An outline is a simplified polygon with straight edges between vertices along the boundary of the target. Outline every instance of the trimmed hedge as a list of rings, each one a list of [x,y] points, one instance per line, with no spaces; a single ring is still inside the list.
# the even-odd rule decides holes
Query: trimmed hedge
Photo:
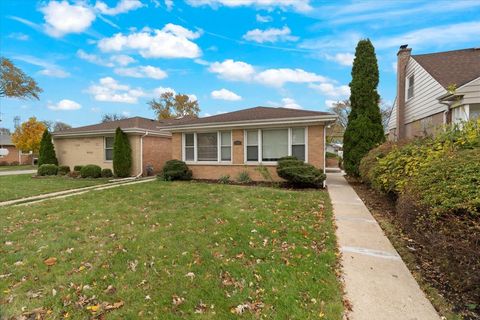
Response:
[[[165,163],[160,174],[158,175],[159,179],[167,181],[182,180],[192,180],[192,171],[188,169],[188,166],[183,161],[177,160],[170,160]]]
[[[76,165],[75,164],[74,169],[73,171],[77,171],[80,172],[83,167],[83,165]]]
[[[101,168],[97,165],[90,164],[82,167],[81,171],[80,169],[80,174],[82,178],[99,178],[101,175]]]
[[[288,183],[295,187],[300,188],[309,188],[307,187],[319,188],[323,186],[323,183],[326,178],[326,176],[323,172],[312,165],[307,164],[300,160],[298,160],[294,157],[285,157],[278,160],[277,169],[277,174],[282,178],[288,181]]]
[[[40,166],[37,171],[37,175],[42,176],[48,176],[57,175],[58,170],[58,166],[54,164],[44,164]]]
[[[70,167],[68,166],[59,166],[58,169],[58,175],[67,175],[70,171]]]
[[[113,173],[111,169],[107,168],[105,168],[101,170],[101,177],[108,178],[109,178],[113,177]]]

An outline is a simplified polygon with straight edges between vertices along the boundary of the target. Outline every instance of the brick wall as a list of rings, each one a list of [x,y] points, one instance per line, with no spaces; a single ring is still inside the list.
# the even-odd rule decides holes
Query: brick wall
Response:
[[[250,177],[254,181],[263,181],[268,180],[263,177],[258,170],[258,166],[254,165],[243,165],[245,164],[237,165],[234,164],[230,165],[196,165],[188,164],[188,166],[192,171],[194,179],[218,179],[224,175],[229,175],[231,180],[235,181],[240,173],[243,171],[247,171]],[[282,179],[277,175],[276,170],[276,166],[272,165],[263,165],[269,171],[271,176],[274,181],[281,181]]]
[[[324,169],[324,162],[325,158],[324,151],[324,127],[325,126],[321,125],[308,126],[308,163],[309,163],[320,169]]]
[[[166,161],[170,160],[172,157],[171,137],[148,136],[143,137],[143,174],[146,175],[147,174],[146,169],[148,165],[152,165],[155,174],[159,172],[163,167]]]
[[[1,148],[3,148],[7,149],[10,153],[6,156],[0,156],[0,163],[5,162],[9,164],[14,163],[12,162],[17,162],[20,164],[32,164],[33,156],[29,154],[21,154],[18,149],[14,146],[5,146]]]

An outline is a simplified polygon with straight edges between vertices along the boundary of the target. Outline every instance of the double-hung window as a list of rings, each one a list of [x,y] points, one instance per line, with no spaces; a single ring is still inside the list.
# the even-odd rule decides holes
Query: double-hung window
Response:
[[[306,129],[302,127],[297,127],[293,128],[263,129],[251,130],[247,130],[245,134],[246,141],[245,145],[246,157],[246,162],[274,162],[285,156],[294,156],[301,160],[305,161],[307,149],[306,146]]]
[[[232,155],[231,131],[214,131],[216,132],[188,133],[183,134],[183,157],[185,161],[196,162],[212,162],[231,161]]]
[[[105,159],[107,161],[112,161],[113,159],[113,151],[114,141],[114,137],[105,137],[104,140]]]
[[[412,76],[408,77],[407,92],[407,99],[409,99],[413,97],[414,95],[414,75],[410,75]]]

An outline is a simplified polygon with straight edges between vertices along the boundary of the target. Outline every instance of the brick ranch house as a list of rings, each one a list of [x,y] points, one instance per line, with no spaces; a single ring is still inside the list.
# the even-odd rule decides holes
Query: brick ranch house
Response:
[[[59,164],[69,166],[91,164],[96,164],[103,168],[112,168],[113,139],[115,130],[118,126],[128,134],[132,148],[133,166],[131,176],[145,175],[147,166],[152,166],[154,172],[158,173],[168,159],[184,160],[192,171],[194,179],[217,179],[224,175],[229,175],[233,178],[246,169],[253,180],[259,181],[264,178],[256,169],[261,165],[267,168],[274,179],[279,180],[275,168],[277,159],[284,156],[293,155],[323,170],[325,169],[325,134],[326,126],[334,122],[337,116],[324,112],[265,107],[256,107],[213,116],[199,118],[187,117],[172,120],[158,121],[137,117],[66,130],[52,134]]]
[[[3,149],[0,152],[0,165],[24,164],[32,164],[33,160],[33,155],[30,153],[24,153],[20,150],[16,148],[12,141],[10,134],[4,132],[0,132],[0,149]],[[1,155],[4,153],[8,153],[9,154]]]
[[[325,170],[325,130],[327,125],[335,122],[336,116],[330,113],[314,111],[266,107],[257,107],[218,115],[200,118],[195,118],[176,123],[163,126],[161,130],[172,134],[172,158],[185,161],[196,179],[218,179],[224,175],[228,175],[234,180],[240,172],[247,171],[252,180],[259,181],[263,180],[261,173],[255,169],[262,165],[269,171],[273,179],[280,180],[276,172],[276,162],[280,157],[292,155],[311,164],[320,169]]]
[[[392,111],[389,119],[387,133],[389,140],[396,140],[407,139],[428,134],[434,134],[436,130],[444,124],[456,123],[480,117],[480,48],[474,48],[434,53],[415,55],[410,54],[412,50],[405,45],[400,47],[397,55],[397,94]]]

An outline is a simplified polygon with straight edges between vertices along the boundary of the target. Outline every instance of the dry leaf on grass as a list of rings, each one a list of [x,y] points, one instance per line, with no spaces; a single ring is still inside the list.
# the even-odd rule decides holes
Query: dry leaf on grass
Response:
[[[178,306],[182,304],[183,302],[184,304],[185,298],[181,297],[178,297],[180,296],[174,294],[172,297],[172,302],[174,306]]]
[[[201,314],[205,313],[208,309],[207,305],[202,302],[200,302],[195,308],[194,313]]]
[[[44,259],[44,264],[48,266],[52,266],[56,264],[57,262],[57,258],[53,257],[51,257],[49,258],[45,260]]]

